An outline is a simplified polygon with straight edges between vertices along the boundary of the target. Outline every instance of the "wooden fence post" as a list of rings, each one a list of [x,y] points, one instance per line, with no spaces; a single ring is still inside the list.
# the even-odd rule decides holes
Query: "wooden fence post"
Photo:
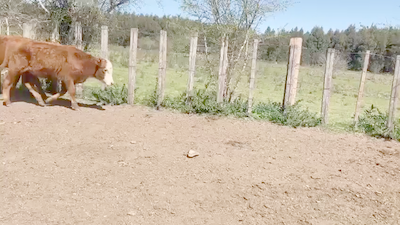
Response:
[[[220,61],[219,68],[218,85],[217,102],[220,103],[223,101],[223,96],[224,82],[223,75],[224,59],[225,40],[225,35],[222,39],[220,53]]]
[[[8,28],[10,28],[8,20],[8,18],[5,18],[6,28],[6,35],[9,36],[10,34],[10,29]]]
[[[107,59],[109,58],[108,47],[108,27],[106,26],[102,26],[101,29],[101,57]]]
[[[82,31],[81,22],[76,22],[75,25],[75,34],[74,32],[75,38],[75,45],[78,49],[83,50],[82,41]],[[78,83],[77,85],[76,83],[76,95],[78,98],[82,98],[84,97],[83,94],[84,88],[82,83]]]
[[[82,29],[81,22],[77,22],[76,24],[75,22],[75,45],[76,45],[78,49],[82,50],[83,49],[82,42]]]
[[[326,60],[325,70],[324,79],[324,85],[322,103],[321,110],[322,124],[324,125],[328,124],[328,116],[330,99],[332,84],[333,66],[335,53],[335,49],[329,48],[328,48]]]
[[[34,35],[33,24],[31,23],[24,23],[23,26],[23,37],[30,38],[30,39],[34,39]]]
[[[129,77],[128,86],[128,104],[133,105],[134,103],[134,97],[136,78],[136,68],[137,60],[136,62],[137,57],[137,53],[138,35],[138,28],[132,28],[131,31],[130,41],[129,60]]]
[[[58,24],[55,24],[55,26],[51,35],[51,41],[53,42],[57,42],[59,39],[59,33]]]
[[[223,102],[225,89],[226,89],[226,73],[228,66],[228,60],[227,56],[228,48],[228,37],[226,36],[224,36],[222,40],[221,48],[220,53],[220,63],[219,70],[218,89],[217,102],[219,103]]]
[[[196,67],[196,60],[197,46],[198,38],[198,34],[197,32],[192,35],[190,43],[190,47],[189,66],[189,75],[187,87],[187,94],[186,99],[187,97],[187,103],[190,103],[192,99],[193,95],[194,77],[195,77]]]
[[[394,73],[392,85],[391,95],[389,109],[389,115],[387,123],[387,127],[392,134],[394,131],[394,124],[397,107],[398,98],[400,83],[400,56],[399,54],[396,58],[395,72]]]
[[[283,102],[283,109],[284,107],[293,105],[295,102],[297,91],[297,86],[300,64],[302,48],[302,38],[298,37],[296,38],[291,38],[290,41],[289,57],[287,69],[287,74],[286,78],[284,95]]]
[[[249,87],[248,107],[248,116],[251,116],[252,112],[253,97],[253,93],[255,86],[255,79],[257,68],[257,59],[258,41],[259,43],[258,39],[255,39],[254,42],[253,47],[253,51],[252,62],[250,78]]]
[[[366,53],[364,60],[363,68],[360,80],[359,90],[357,100],[354,119],[355,120],[355,124],[357,125],[360,112],[362,104],[362,100],[364,92],[365,81],[368,68],[369,64],[370,55],[370,51],[368,50]]]
[[[166,65],[167,39],[167,32],[161,29],[160,33],[160,37],[159,56],[159,73],[158,77],[157,98],[157,105],[156,107],[158,111],[164,99],[165,83],[166,69]]]

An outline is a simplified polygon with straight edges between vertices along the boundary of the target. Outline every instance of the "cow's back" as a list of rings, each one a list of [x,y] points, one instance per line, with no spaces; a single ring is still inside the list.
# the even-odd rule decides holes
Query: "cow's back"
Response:
[[[23,44],[32,41],[31,39],[19,36],[10,36],[0,35],[0,64],[2,64],[4,60],[7,56],[6,55],[6,51],[8,48],[8,53],[11,54],[12,52],[13,51],[17,49]]]

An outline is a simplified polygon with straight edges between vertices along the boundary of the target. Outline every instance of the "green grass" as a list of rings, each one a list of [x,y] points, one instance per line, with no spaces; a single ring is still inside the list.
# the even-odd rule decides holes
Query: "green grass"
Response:
[[[329,128],[337,130],[349,130],[352,123],[357,97],[360,76],[361,72],[347,71],[336,71],[333,80],[333,91],[331,98],[329,113]],[[256,79],[256,89],[254,95],[254,103],[282,102],[286,73],[286,64],[274,64],[262,61],[258,61],[258,71]],[[324,67],[311,67],[301,66],[298,83],[298,92],[296,100],[301,100],[301,105],[306,108],[311,112],[319,115],[321,106]],[[135,97],[137,104],[145,104],[147,99],[153,95],[156,85],[158,70],[158,53],[155,51],[144,51],[138,50],[138,56],[137,75]],[[185,54],[168,52],[168,57],[165,94],[169,99],[179,97],[186,90],[188,70],[188,56]],[[369,109],[372,104],[382,111],[386,112],[388,108],[392,78],[394,78],[390,75],[368,73],[363,101],[364,105],[362,111]],[[111,47],[110,52],[110,58],[114,65],[114,79],[117,85],[128,84],[128,68],[127,66],[129,57],[127,48],[119,47]],[[200,90],[209,80],[210,75],[204,60],[198,55],[195,83],[195,89]],[[243,99],[247,99],[248,93],[248,76],[242,76],[238,86],[236,95]],[[90,80],[85,83],[85,86],[95,87],[99,87],[102,85],[96,81]],[[218,58],[213,58],[213,71],[217,74]],[[92,51],[94,55],[98,55],[98,51]],[[250,74],[248,69],[245,74]]]

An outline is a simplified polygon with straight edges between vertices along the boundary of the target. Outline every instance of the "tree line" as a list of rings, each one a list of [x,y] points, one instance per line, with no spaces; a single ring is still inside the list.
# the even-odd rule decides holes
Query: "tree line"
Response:
[[[286,63],[288,58],[289,44],[290,38],[295,37],[303,37],[303,46],[301,64],[313,66],[324,66],[326,58],[326,52],[328,48],[333,48],[337,50],[335,65],[340,66],[344,69],[355,70],[357,71],[362,69],[365,51],[370,50],[372,53],[368,70],[375,73],[390,73],[394,71],[395,61],[396,55],[400,54],[400,29],[393,27],[378,28],[376,25],[362,27],[358,30],[354,25],[350,25],[346,30],[332,30],[324,31],[323,27],[316,26],[310,32],[304,32],[303,29],[295,28],[289,31],[284,30],[280,30],[279,33],[269,27],[262,33],[254,35],[261,40],[259,48],[259,59],[273,62]],[[204,36],[207,36],[207,46],[215,52],[218,52],[220,44],[220,38],[218,33],[212,31],[212,25],[206,24],[180,17],[172,17],[168,16],[160,17],[149,15],[119,14],[114,17],[114,24],[112,29],[116,29],[120,32],[114,32],[110,37],[112,43],[124,46],[129,46],[129,34],[131,26],[139,28],[139,37],[146,38],[157,41],[159,37],[159,32],[161,28],[167,30],[170,42],[169,44],[173,51],[180,52],[188,52],[190,32],[195,30],[200,32],[199,45],[204,46]],[[153,42],[152,46],[143,46],[141,47],[158,49],[157,42]]]
[[[368,49],[372,53],[368,70],[375,73],[386,73],[394,71],[395,61],[396,55],[400,54],[400,29],[393,27],[378,28],[376,25],[362,27],[358,30],[354,25],[350,25],[346,30],[334,30],[330,29],[325,33],[322,27],[315,26],[310,32],[305,32],[301,29],[295,28],[289,31],[281,30],[278,35],[275,30],[268,27],[265,32],[261,35],[263,39],[263,46],[260,46],[261,58],[265,60],[272,61],[283,62],[287,61],[288,49],[288,44],[291,37],[303,37],[302,65],[322,66],[325,62],[326,52],[327,48],[334,48],[337,52],[337,59],[342,66],[350,70],[362,70],[364,55]]]
[[[58,29],[60,36],[60,42],[64,44],[72,44],[74,40],[74,23],[79,21],[82,25],[84,47],[86,51],[91,45],[98,44],[100,40],[100,25],[107,25],[109,29],[109,43],[127,47],[130,39],[130,28],[139,28],[139,48],[154,50],[158,49],[159,30],[163,29],[168,32],[168,47],[170,51],[188,53],[190,33],[195,31],[199,32],[199,46],[207,46],[209,51],[218,53],[222,35],[228,35],[232,43],[229,47],[230,51],[236,54],[236,59],[244,56],[243,49],[254,37],[261,40],[259,48],[259,59],[269,61],[286,63],[288,58],[289,42],[291,37],[303,37],[302,65],[321,66],[325,64],[325,58],[327,48],[337,49],[336,64],[344,69],[361,70],[364,54],[369,49],[372,53],[370,60],[369,71],[376,73],[383,73],[394,72],[394,59],[400,52],[400,29],[393,27],[378,28],[374,25],[357,29],[353,24],[344,30],[329,30],[325,32],[323,28],[316,26],[310,32],[305,32],[300,28],[295,28],[289,31],[284,30],[276,31],[269,27],[262,33],[257,33],[252,25],[239,22],[247,20],[233,20],[229,14],[225,15],[226,21],[211,20],[206,21],[192,20],[178,16],[166,16],[160,17],[152,15],[138,15],[134,13],[123,13],[118,7],[124,4],[135,4],[136,0],[103,0],[98,2],[109,3],[96,6],[95,1],[82,1],[54,0],[33,1],[17,0],[0,2],[2,19],[7,18],[7,24],[11,30],[22,31],[21,22],[36,21],[37,32],[49,37],[54,28]],[[210,9],[210,15],[216,10]],[[230,24],[230,21],[239,21],[236,23]],[[221,14],[214,17],[221,18]],[[236,62],[233,57],[232,62]]]

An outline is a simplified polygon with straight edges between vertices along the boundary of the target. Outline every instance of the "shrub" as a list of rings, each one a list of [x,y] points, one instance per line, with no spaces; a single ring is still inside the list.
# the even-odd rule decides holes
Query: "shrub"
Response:
[[[246,117],[248,108],[247,106],[248,102],[239,97],[231,102],[217,103],[216,92],[208,89],[200,89],[195,92],[188,105],[187,102],[186,93],[182,93],[180,96],[174,97],[170,97],[166,96],[162,105],[163,107],[177,110],[183,113],[192,114],[206,114],[226,116],[231,115],[238,117]],[[294,106],[287,107],[285,111],[282,108],[281,104],[276,102],[256,104],[253,108],[252,114],[256,119],[267,120],[279,124],[294,127],[314,127],[320,125],[322,119],[314,113],[309,112],[308,109],[302,109],[299,105],[298,101]],[[128,93],[126,88],[123,86],[121,87],[113,87],[103,91],[96,89],[90,92],[91,97],[97,101],[108,104],[112,104],[116,105],[126,103]],[[155,107],[157,103],[156,94],[155,90],[152,95],[145,99],[145,104],[151,107]]]
[[[400,121],[398,120],[395,121],[395,130],[394,134],[391,134],[387,128],[386,123],[388,119],[388,117],[387,113],[383,113],[377,108],[372,105],[371,104],[371,108],[367,110],[365,110],[364,114],[360,115],[359,120],[355,129],[362,132],[374,137],[391,138],[399,140],[400,138]]]
[[[109,87],[104,90],[99,89],[101,88],[96,88],[90,89],[86,88],[87,90],[87,94],[89,98],[101,103],[104,104],[119,105],[124,104],[128,102],[128,90],[125,86],[125,84],[122,86],[113,86]]]
[[[317,126],[321,124],[321,119],[316,113],[312,113],[307,109],[302,109],[299,105],[300,100],[292,106],[288,106],[284,111],[281,104],[276,102],[260,103],[255,106],[253,110],[253,114],[256,118],[268,120],[274,123],[280,124],[293,127],[313,127]]]

